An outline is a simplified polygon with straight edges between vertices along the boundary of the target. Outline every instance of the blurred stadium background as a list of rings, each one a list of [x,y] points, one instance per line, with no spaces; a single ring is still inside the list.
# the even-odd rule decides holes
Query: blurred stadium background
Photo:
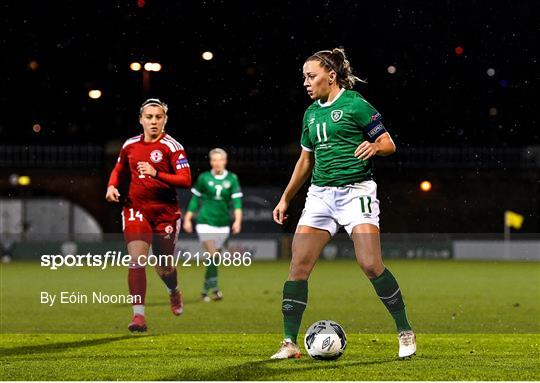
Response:
[[[237,9],[219,1],[186,1],[164,2],[139,0],[126,2],[58,3],[32,1],[6,2],[2,5],[3,92],[0,96],[0,154],[2,206],[2,233],[15,233],[15,241],[31,240],[32,233],[59,234],[120,232],[119,209],[106,203],[103,197],[108,176],[122,142],[140,131],[136,115],[141,101],[150,96],[164,99],[170,106],[169,132],[186,147],[195,177],[207,167],[207,151],[216,145],[230,151],[230,168],[238,174],[247,193],[245,232],[274,233],[281,230],[270,221],[270,211],[287,181],[299,152],[299,136],[302,113],[309,103],[301,84],[301,64],[312,51],[344,45],[358,75],[369,82],[356,88],[380,110],[399,148],[395,156],[376,160],[376,176],[382,208],[382,230],[386,233],[504,233],[504,211],[513,211],[524,217],[520,231],[529,240],[540,227],[540,147],[537,112],[533,103],[538,88],[536,26],[528,15],[538,7],[531,2],[462,3],[385,2],[359,5],[355,2],[280,2],[270,8],[244,2],[240,16]],[[291,218],[283,231],[292,232],[303,204],[305,189],[291,205]],[[3,247],[13,247],[7,239]]]
[[[424,330],[432,333],[472,332],[531,333],[532,340],[520,349],[528,363],[527,346],[537,341],[540,285],[538,262],[522,265],[510,261],[540,260],[540,146],[538,107],[538,4],[532,1],[385,1],[381,2],[333,1],[278,1],[274,3],[209,1],[163,1],[153,0],[60,2],[4,1],[0,6],[2,92],[0,97],[0,238],[2,261],[31,260],[46,252],[60,253],[83,252],[121,232],[120,208],[104,202],[106,184],[123,140],[139,133],[138,108],[147,97],[157,97],[168,103],[170,109],[167,130],[185,146],[194,177],[208,168],[208,149],[218,146],[229,152],[229,168],[238,174],[245,193],[244,226],[236,246],[253,250],[256,259],[283,259],[243,275],[242,281],[261,277],[261,289],[249,294],[271,294],[260,309],[276,327],[266,331],[278,333],[280,324],[277,296],[287,269],[291,237],[303,206],[306,188],[292,202],[289,222],[282,228],[271,222],[271,213],[300,153],[299,138],[303,112],[310,102],[303,89],[301,67],[305,58],[315,51],[344,45],[356,73],[369,82],[356,87],[380,112],[399,149],[395,155],[375,161],[381,211],[384,255],[401,274]],[[60,274],[48,274],[29,261],[2,265],[3,332],[32,332],[33,327],[19,303],[32,301],[31,292],[52,280],[54,289],[62,288]],[[39,375],[43,364],[35,363],[36,375],[20,375],[11,356],[45,351],[25,345],[37,341],[13,336],[7,356],[12,364],[3,377],[55,379],[55,370]],[[530,370],[486,363],[484,372],[498,370],[504,378],[539,378],[537,365]],[[351,245],[340,235],[324,250],[323,259],[352,258]],[[430,306],[420,290],[434,289],[442,280],[447,289],[435,298],[449,305],[448,313]],[[390,332],[390,328],[354,323],[350,312],[336,313],[353,331]],[[196,375],[195,370],[168,378],[255,379],[256,375]],[[481,310],[452,328],[460,302]],[[233,309],[246,291],[223,278]],[[117,270],[103,284],[120,293],[125,289],[123,276]],[[90,290],[93,273],[64,274],[66,283],[84,282]],[[343,271],[341,262],[322,262],[319,278]],[[56,311],[45,332],[57,332],[67,317]],[[500,306],[490,304],[492,280],[499,280]],[[346,379],[401,378],[384,373],[377,375],[344,375]],[[181,234],[179,247],[196,248],[195,237]],[[454,378],[441,371],[441,375],[409,375],[417,380]],[[110,331],[123,331],[122,306]],[[76,336],[60,340],[60,351],[70,342],[86,347]],[[437,278],[422,283],[422,270],[436,270]],[[448,259],[447,263],[398,260],[402,258]],[[186,270],[186,283],[198,283],[200,275]],[[308,318],[315,319],[328,313],[316,305]],[[480,278],[467,290],[466,270]],[[459,379],[492,377],[472,374],[465,367]],[[189,191],[179,190],[182,210],[187,206]],[[333,378],[331,374],[317,376],[305,373],[304,379]],[[274,380],[282,376],[263,370],[262,376]],[[67,379],[92,378],[96,375],[64,375]],[[222,319],[233,320],[237,312],[227,310]],[[461,264],[460,259],[479,259],[487,262]],[[351,276],[347,294],[358,288]],[[207,309],[192,308],[203,319]],[[110,375],[97,375],[104,379],[115,378],[113,364]],[[486,348],[497,351],[500,338]],[[351,355],[363,356],[351,343]],[[455,291],[454,277],[463,283]],[[198,285],[188,287],[196,297]],[[485,328],[477,324],[491,317]],[[527,272],[531,282],[519,279]],[[519,349],[518,337],[511,341]]]

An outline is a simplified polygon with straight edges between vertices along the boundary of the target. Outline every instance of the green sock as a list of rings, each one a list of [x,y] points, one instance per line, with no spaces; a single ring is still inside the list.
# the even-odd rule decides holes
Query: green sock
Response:
[[[411,330],[411,326],[408,320],[403,299],[398,283],[392,273],[386,268],[381,275],[371,280],[372,283],[377,294],[392,316],[396,324],[398,332],[403,331]]]
[[[211,263],[210,265],[206,267],[205,278],[204,283],[203,292],[206,293],[211,290],[217,289],[218,283],[218,268],[215,264]]]
[[[308,282],[305,280],[301,281],[286,281],[283,288],[283,293],[282,310],[284,321],[284,338],[290,338],[295,343],[297,343],[297,338],[302,318],[303,313],[307,305],[308,291]]]

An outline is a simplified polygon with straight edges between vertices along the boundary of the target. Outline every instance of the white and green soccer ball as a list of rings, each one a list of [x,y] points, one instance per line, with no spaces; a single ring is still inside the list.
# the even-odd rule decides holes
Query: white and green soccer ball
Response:
[[[304,345],[307,352],[312,358],[320,360],[334,360],[340,357],[343,353],[346,347],[347,343],[346,335],[342,327],[336,322],[329,320],[322,320],[316,322],[310,326],[306,332],[304,340]]]

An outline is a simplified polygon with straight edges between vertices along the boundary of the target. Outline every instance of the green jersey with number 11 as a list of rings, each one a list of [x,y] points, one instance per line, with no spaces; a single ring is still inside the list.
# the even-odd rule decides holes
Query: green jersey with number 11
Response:
[[[237,176],[233,173],[226,170],[220,175],[215,175],[211,171],[207,171],[200,174],[192,190],[193,196],[188,206],[188,212],[195,212],[199,210],[197,218],[197,224],[205,224],[218,227],[229,226],[231,222],[230,212],[231,208],[231,200],[233,209],[242,209],[242,203],[241,196],[243,196]]]
[[[318,186],[342,186],[372,179],[372,167],[371,160],[359,160],[354,155],[355,149],[366,140],[372,142],[386,131],[382,122],[381,116],[357,91],[342,89],[331,102],[322,103],[318,100],[307,109],[304,116],[301,143],[303,149],[314,153],[315,161],[312,177],[312,183]]]

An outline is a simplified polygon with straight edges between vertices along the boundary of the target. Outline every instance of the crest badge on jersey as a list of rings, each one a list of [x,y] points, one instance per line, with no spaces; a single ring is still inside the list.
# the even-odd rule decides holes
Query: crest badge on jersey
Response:
[[[229,181],[224,181],[223,183],[223,187],[227,189],[231,187],[231,182]]]
[[[175,231],[174,230],[173,226],[169,225],[167,226],[166,226],[164,230],[167,235],[164,236],[164,239],[169,239],[171,238],[171,234]]]
[[[334,122],[338,122],[342,117],[343,115],[343,111],[341,110],[333,110],[331,113],[331,118]]]
[[[157,163],[159,163],[163,158],[163,153],[159,150],[153,150],[150,154],[150,158],[152,162]]]

